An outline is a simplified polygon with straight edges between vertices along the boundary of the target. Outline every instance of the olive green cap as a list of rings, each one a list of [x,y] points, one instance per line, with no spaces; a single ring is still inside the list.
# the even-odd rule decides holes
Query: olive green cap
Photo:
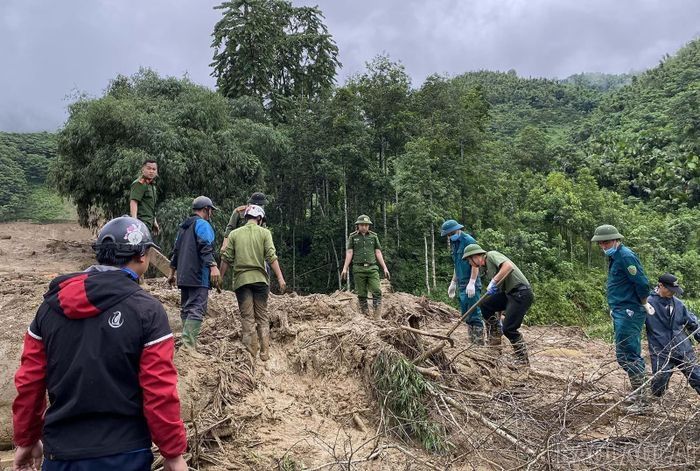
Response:
[[[476,244],[471,244],[467,246],[466,246],[464,250],[462,258],[463,260],[468,258],[474,255],[484,254],[487,252],[481,248],[480,245]]]
[[[364,215],[360,215],[355,223],[355,225],[362,224],[367,224],[371,225],[373,224],[369,216],[362,214]]]
[[[591,240],[593,242],[605,241],[622,239],[624,238],[613,225],[601,225],[596,228],[593,236]]]

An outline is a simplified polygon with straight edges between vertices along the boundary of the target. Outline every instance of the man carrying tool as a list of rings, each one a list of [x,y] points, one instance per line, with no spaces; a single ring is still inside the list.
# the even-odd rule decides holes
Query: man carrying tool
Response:
[[[651,314],[652,308],[647,301],[649,293],[649,283],[642,266],[636,254],[620,241],[624,238],[613,225],[601,225],[595,229],[591,242],[596,242],[608,258],[609,262],[607,285],[607,298],[613,322],[617,362],[629,376],[633,392],[628,398],[634,408],[641,409],[646,405],[647,400],[646,391],[645,364],[641,354],[641,334],[647,313]]]
[[[155,180],[158,175],[158,166],[155,160],[148,159],[144,161],[141,170],[142,176],[132,183],[130,193],[130,216],[139,219],[144,223],[154,236],[157,236],[159,232],[159,226],[157,222],[156,215],[157,193],[155,184]]]
[[[347,279],[348,269],[352,261],[353,275],[360,312],[367,316],[369,308],[367,299],[368,291],[372,293],[373,307],[373,318],[381,319],[381,294],[379,275],[379,270],[377,263],[381,266],[386,280],[390,279],[390,274],[382,255],[380,242],[376,233],[368,230],[372,222],[367,215],[360,215],[355,223],[356,230],[349,235],[346,246],[346,256],[341,274],[341,279]]]
[[[205,196],[199,196],[193,200],[192,207],[194,214],[189,217],[180,225],[171,257],[169,282],[171,286],[176,284],[181,291],[181,318],[183,323],[182,340],[182,345],[185,351],[196,357],[202,357],[196,353],[196,343],[207,308],[209,290],[213,287],[220,288],[220,276],[216,261],[214,257],[215,253],[214,247],[215,233],[210,221],[214,211],[218,209],[213,204],[211,199]]]
[[[180,403],[177,391],[177,372],[173,363],[174,343],[166,312],[160,302],[140,287],[136,280],[148,270],[151,248],[156,248],[149,231],[141,221],[125,216],[110,220],[100,231],[94,247],[98,264],[83,272],[59,276],[53,280],[25,336],[21,364],[15,376],[15,384],[18,393],[12,407],[15,445],[14,470],[38,469],[43,454],[45,471],[83,470],[150,470],[153,460],[152,441],[159,447],[165,471],[184,471],[188,469],[182,455],[187,447],[185,428],[180,416]],[[50,401],[47,409],[47,390]]]
[[[667,273],[659,277],[659,282],[655,292],[651,294],[648,300],[653,310],[646,317],[646,329],[652,366],[653,376],[651,383],[651,391],[654,396],[661,397],[665,392],[675,367],[678,368],[686,377],[690,385],[700,394],[700,367],[697,363],[690,336],[700,343],[700,325],[697,318],[675,295],[682,295],[683,291],[674,275]]]
[[[221,253],[224,252],[228,243],[228,237],[231,231],[243,226],[246,224],[245,213],[246,208],[250,205],[256,205],[264,209],[264,207],[267,203],[266,195],[260,192],[254,192],[250,197],[247,205],[243,205],[236,208],[233,211],[224,232],[224,238],[221,249]]]
[[[231,232],[226,250],[222,255],[221,276],[223,277],[228,269],[229,265],[233,265],[233,286],[241,315],[241,341],[255,360],[259,349],[261,361],[269,360],[269,329],[270,325],[267,307],[269,292],[269,276],[266,270],[265,261],[270,265],[276,276],[281,292],[286,291],[286,283],[281,271],[270,231],[261,225],[265,217],[264,209],[256,205],[249,205],[245,211],[246,225]]]
[[[475,304],[480,296],[481,290],[481,283],[478,267],[471,266],[462,256],[466,247],[471,244],[476,244],[476,240],[461,229],[465,227],[454,220],[448,219],[442,224],[441,235],[449,238],[452,257],[454,268],[451,282],[448,291],[448,297],[454,298],[458,288],[461,314],[465,314],[469,308]],[[465,321],[468,325],[471,342],[477,345],[483,345],[483,324],[481,310],[477,307]],[[500,344],[500,333],[497,338]]]
[[[512,261],[498,251],[485,252],[478,244],[471,244],[465,248],[463,258],[469,261],[472,267],[486,267],[486,274],[491,280],[487,287],[487,297],[481,305],[482,314],[489,329],[490,344],[500,351],[499,319],[497,313],[505,310],[505,316],[502,327],[502,333],[512,344],[514,351],[516,362],[524,366],[529,366],[529,359],[526,344],[519,330],[525,315],[534,301],[534,295],[529,281]]]

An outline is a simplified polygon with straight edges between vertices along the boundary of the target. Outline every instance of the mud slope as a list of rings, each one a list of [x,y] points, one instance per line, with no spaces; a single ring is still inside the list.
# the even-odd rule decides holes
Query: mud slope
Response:
[[[204,361],[176,353],[182,401],[190,440],[189,465],[196,469],[377,469],[527,469],[649,469],[653,468],[688,469],[700,464],[698,414],[700,402],[693,391],[676,376],[668,395],[645,415],[627,415],[621,401],[627,386],[608,344],[586,338],[579,328],[526,327],[523,332],[531,348],[532,368],[523,371],[513,367],[509,348],[504,341],[502,356],[488,349],[468,347],[465,328],[457,329],[451,346],[419,363],[420,373],[409,364],[438,340],[404,331],[402,325],[440,333],[447,331],[456,318],[456,311],[448,306],[403,293],[385,293],[385,319],[376,322],[357,313],[352,294],[271,296],[273,348],[269,362],[252,361],[241,345],[237,306],[233,292],[211,293],[210,310],[200,339]],[[12,226],[14,230],[31,235],[21,253],[0,264],[0,356],[3,362],[0,377],[0,443],[9,444],[9,404],[12,399],[11,376],[19,360],[22,338],[53,272],[78,270],[89,263],[88,234],[73,227]],[[179,332],[179,291],[168,289],[163,279],[153,279],[144,286],[164,303],[175,332]],[[27,251],[52,269],[46,271],[38,264],[26,268]],[[7,240],[0,240],[0,251],[8,253]],[[0,234],[11,232],[7,225],[0,225]]]

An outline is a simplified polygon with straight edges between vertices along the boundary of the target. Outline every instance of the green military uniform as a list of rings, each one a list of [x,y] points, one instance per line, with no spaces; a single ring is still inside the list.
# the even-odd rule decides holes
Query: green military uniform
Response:
[[[148,182],[142,177],[134,181],[131,186],[130,196],[130,200],[134,200],[138,202],[138,209],[136,217],[144,223],[148,228],[152,232],[156,214],[157,193],[154,181]]]
[[[377,234],[371,231],[364,235],[357,230],[349,235],[346,247],[347,250],[353,249],[352,269],[355,285],[355,289],[359,299],[361,309],[367,311],[367,300],[368,292],[372,293],[374,307],[379,305],[381,297],[379,270],[376,257],[375,250],[381,250],[381,246]]]

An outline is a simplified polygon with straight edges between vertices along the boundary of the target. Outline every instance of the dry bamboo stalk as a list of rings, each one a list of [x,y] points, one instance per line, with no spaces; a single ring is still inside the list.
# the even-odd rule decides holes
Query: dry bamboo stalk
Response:
[[[438,379],[441,377],[441,373],[435,368],[427,368],[416,366],[415,365],[416,370],[420,373],[433,379]]]

